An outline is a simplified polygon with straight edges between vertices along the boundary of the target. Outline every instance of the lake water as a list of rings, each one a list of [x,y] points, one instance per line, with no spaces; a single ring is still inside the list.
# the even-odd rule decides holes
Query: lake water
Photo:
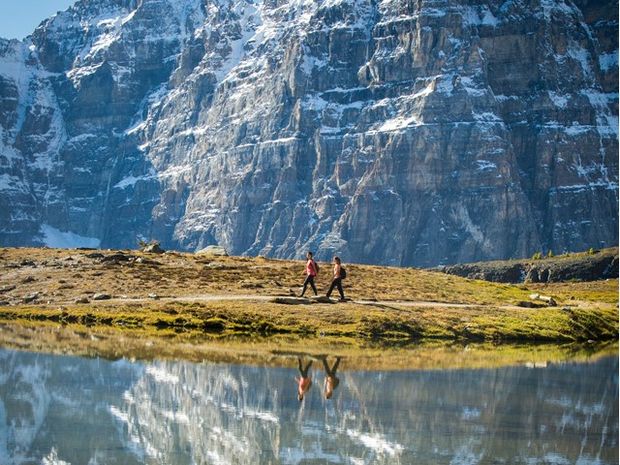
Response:
[[[0,350],[0,464],[180,464],[462,464],[559,464],[597,465],[618,463],[618,358],[610,356],[591,363],[467,370],[407,371],[358,371],[347,369],[346,359],[342,361],[335,375],[339,382],[329,400],[324,397],[324,364],[316,359],[308,372],[313,382],[301,403],[297,396],[297,359],[290,357],[290,369],[176,361],[126,362]],[[329,357],[328,368],[335,362]]]

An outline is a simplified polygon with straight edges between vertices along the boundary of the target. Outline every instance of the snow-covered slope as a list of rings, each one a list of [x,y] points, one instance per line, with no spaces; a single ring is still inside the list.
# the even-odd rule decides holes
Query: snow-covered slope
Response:
[[[352,261],[424,265],[529,255],[538,249],[561,251],[617,244],[618,210],[618,3],[551,0],[509,0],[499,3],[440,0],[413,2],[390,0],[95,0],[82,2],[44,22],[25,42],[0,42],[0,245],[44,244],[51,237],[77,238],[77,243],[116,247],[135,246],[137,236],[162,240],[164,246],[194,250],[218,242],[233,252],[293,258],[312,248],[324,258],[335,252]]]

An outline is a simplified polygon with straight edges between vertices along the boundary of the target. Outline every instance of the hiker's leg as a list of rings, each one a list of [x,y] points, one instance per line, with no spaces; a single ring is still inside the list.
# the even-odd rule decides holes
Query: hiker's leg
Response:
[[[336,362],[335,362],[333,367],[332,368],[331,373],[335,376],[336,373],[340,362],[340,357],[336,357]]]
[[[322,357],[322,360],[321,358],[324,367],[325,373],[329,375],[331,373],[329,367],[327,363],[327,357]]]
[[[318,294],[316,286],[314,280],[314,276],[310,276],[309,278],[310,278],[309,282],[314,292],[314,295],[317,296]]]
[[[345,298],[342,286],[341,279],[337,279],[337,285],[336,283],[340,296],[341,300],[345,300]]]
[[[335,279],[333,280],[332,281],[330,287],[326,295],[328,297],[330,297],[331,294],[336,285],[336,279]]]
[[[298,367],[299,371],[302,375],[303,377],[303,374],[302,361],[300,357],[298,357]]]
[[[310,282],[311,276],[307,276],[304,282],[303,287],[301,294],[301,297],[303,297],[305,293],[309,282]],[[313,286],[314,288],[314,285]]]
[[[311,359],[306,366],[304,372],[304,376],[307,377],[307,373],[313,362]]]

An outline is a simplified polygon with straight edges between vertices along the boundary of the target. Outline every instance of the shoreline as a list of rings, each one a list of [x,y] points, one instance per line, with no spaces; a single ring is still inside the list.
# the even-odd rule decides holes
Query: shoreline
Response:
[[[525,366],[531,368],[543,368],[556,364],[574,362],[583,363],[594,362],[603,357],[618,355],[618,341],[598,343],[502,343],[451,341],[423,341],[396,346],[370,342],[365,344],[354,345],[327,338],[301,338],[288,336],[260,337],[241,336],[215,337],[178,334],[147,336],[135,330],[94,329],[80,325],[60,325],[51,323],[23,324],[10,324],[0,323],[0,346],[4,349],[114,360],[122,359],[147,362],[155,360],[180,360],[195,363],[229,363],[255,366],[294,367],[298,356],[318,360],[323,356],[343,358],[343,367],[349,370],[379,370],[383,371],[457,369],[485,369],[512,366]]]

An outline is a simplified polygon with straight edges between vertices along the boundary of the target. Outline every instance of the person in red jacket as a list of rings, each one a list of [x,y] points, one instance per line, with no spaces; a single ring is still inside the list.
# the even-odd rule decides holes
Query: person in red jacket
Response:
[[[319,295],[318,294],[316,286],[314,280],[318,273],[319,269],[318,264],[314,261],[312,252],[308,251],[306,256],[307,260],[305,269],[306,277],[300,297],[303,297],[309,284],[311,286],[315,296]]]
[[[336,357],[336,360],[331,370],[327,362],[327,356],[321,357],[325,372],[324,387],[324,395],[326,399],[330,399],[332,396],[334,391],[338,386],[340,381],[336,374],[340,361],[341,357]]]
[[[333,278],[329,289],[326,295],[329,299],[334,288],[337,288],[340,295],[340,301],[345,301],[345,297],[342,286],[342,281],[346,276],[346,272],[342,266],[341,259],[336,255],[333,260],[334,265],[333,272]]]

